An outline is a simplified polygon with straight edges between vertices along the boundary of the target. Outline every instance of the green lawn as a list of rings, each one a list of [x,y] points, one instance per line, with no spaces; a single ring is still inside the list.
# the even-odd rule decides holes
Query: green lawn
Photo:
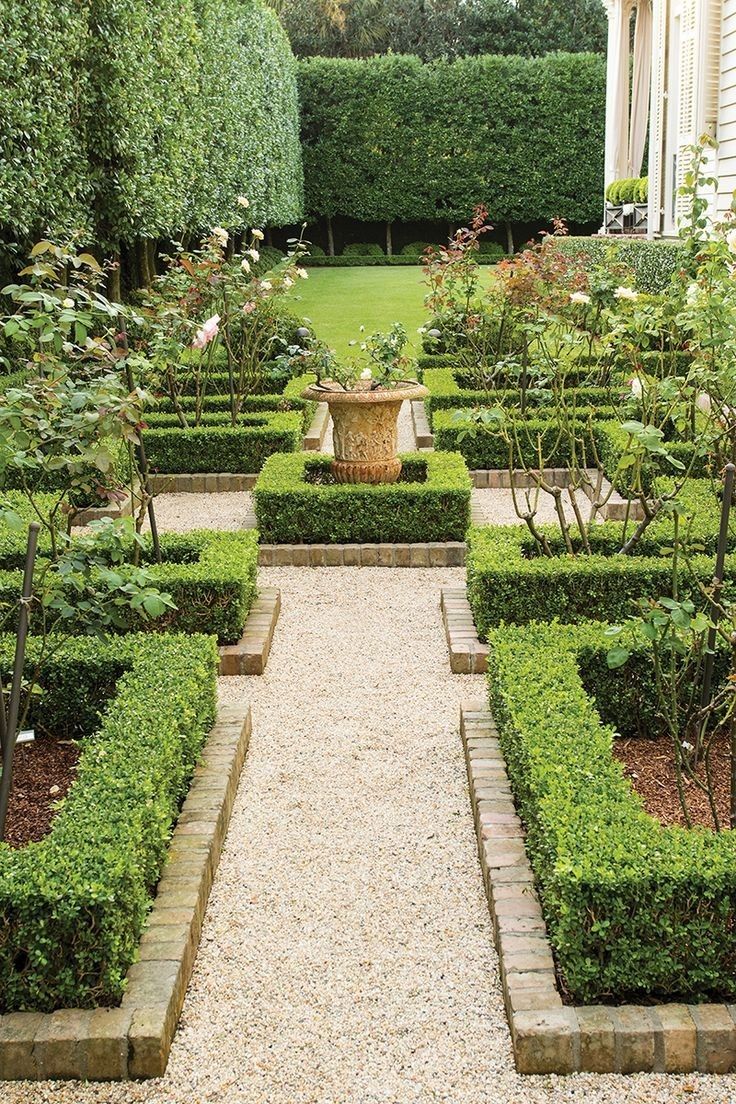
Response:
[[[403,323],[415,350],[420,349],[417,328],[426,321],[423,300],[426,293],[421,266],[397,267],[311,268],[308,281],[298,281],[293,305],[296,312],[310,319],[317,335],[340,355],[348,354],[348,341],[360,338],[360,326],[364,325],[366,333],[389,329],[394,320]]]

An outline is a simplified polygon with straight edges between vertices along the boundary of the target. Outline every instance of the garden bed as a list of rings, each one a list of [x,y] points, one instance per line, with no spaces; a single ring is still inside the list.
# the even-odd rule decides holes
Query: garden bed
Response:
[[[611,521],[592,528],[589,537],[594,554],[566,555],[560,531],[550,526],[542,526],[554,553],[550,558],[539,554],[539,546],[525,526],[477,526],[469,530],[467,567],[468,595],[481,639],[485,639],[490,629],[502,622],[522,625],[535,620],[557,620],[570,623],[591,619],[623,621],[632,613],[635,599],[670,593],[672,566],[664,553],[672,543],[672,526],[665,521],[653,523],[631,554],[621,555],[622,525]],[[713,574],[719,506],[708,481],[694,480],[685,496],[696,516],[690,533],[691,544],[700,550],[689,559],[694,577],[684,576],[681,586],[682,596],[697,593],[696,579],[707,585]],[[736,564],[730,554],[726,561],[726,579],[732,579]]]
[[[41,729],[53,729],[56,736],[83,740],[76,775],[62,809],[42,841],[16,850],[0,846],[0,914],[3,930],[0,958],[2,1012],[115,1005],[123,997],[125,974],[132,963],[178,809],[216,711],[216,651],[211,638],[131,635],[107,642],[80,639],[69,642],[47,659],[40,682],[47,689],[33,709],[32,724]],[[9,670],[14,644],[6,637],[2,645],[3,668]]]
[[[206,633],[215,635],[220,644],[234,644],[242,636],[248,615],[255,599],[258,555],[257,535],[254,531],[221,533],[203,530],[177,534],[171,533],[161,534],[160,540],[163,563],[151,563],[149,551],[147,565],[155,586],[171,595],[176,608],[149,622],[131,621],[131,625],[154,632]],[[24,539],[8,532],[0,552],[0,603],[14,604],[20,591],[20,573],[24,552]]]
[[[332,480],[330,459],[303,454],[275,456],[265,465],[254,492],[260,540],[264,545],[419,544],[463,541],[470,519],[470,480],[463,459],[455,453],[404,454],[401,480],[394,484],[337,484]]]
[[[267,459],[275,453],[297,451],[301,446],[303,427],[303,414],[297,411],[266,411],[241,415],[237,426],[232,426],[226,412],[203,414],[204,425],[188,428],[181,427],[174,414],[151,415],[143,437],[151,471],[158,474],[197,473],[255,473],[260,471]]]

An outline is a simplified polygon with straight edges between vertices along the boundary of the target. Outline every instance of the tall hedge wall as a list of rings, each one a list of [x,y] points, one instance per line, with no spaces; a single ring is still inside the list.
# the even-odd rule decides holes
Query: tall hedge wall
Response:
[[[181,234],[218,224],[238,230],[251,225],[283,225],[302,216],[302,178],[295,62],[277,16],[259,0],[26,0],[0,5],[0,102],[0,240],[19,249],[45,232],[60,237],[80,227],[107,252],[134,241]],[[252,201],[247,211],[235,203],[242,193]]]
[[[581,224],[599,217],[603,181],[605,85],[605,59],[594,54],[555,54],[535,58],[484,56],[424,64],[415,57],[389,55],[367,59],[311,58],[298,64],[307,211],[317,216],[351,216],[366,220],[419,219],[465,220],[478,202],[487,203],[492,220],[524,222],[561,216]]]

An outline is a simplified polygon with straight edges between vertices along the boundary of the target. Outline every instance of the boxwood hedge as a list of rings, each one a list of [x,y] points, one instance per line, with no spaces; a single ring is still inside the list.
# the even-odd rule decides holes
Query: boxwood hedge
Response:
[[[569,624],[590,619],[621,621],[633,612],[636,598],[670,593],[672,565],[665,552],[672,544],[671,522],[654,522],[637,545],[635,554],[620,555],[622,523],[608,522],[592,528],[590,535],[593,555],[567,556],[559,530],[552,526],[542,526],[555,553],[551,558],[538,554],[538,546],[524,525],[475,527],[469,531],[467,564],[468,594],[480,635],[484,637],[500,623],[525,624],[535,620],[558,620]],[[695,481],[683,499],[694,516],[690,532],[691,543],[700,550],[688,561],[693,572],[682,577],[681,594],[697,594],[696,579],[706,584],[712,579],[719,507],[708,481]],[[727,579],[733,580],[736,570],[736,537],[732,535],[727,558]]]
[[[131,613],[130,627],[158,632],[205,633],[215,635],[221,644],[234,643],[242,636],[245,622],[256,595],[258,547],[256,531],[236,532],[215,532],[202,530],[180,534],[166,533],[160,537],[163,562],[158,564],[151,562],[147,564],[156,586],[170,594],[177,608],[150,622],[142,622]],[[14,604],[20,591],[20,570],[22,566],[25,543],[23,534],[7,533],[0,542],[0,608]],[[42,539],[41,552],[47,549],[47,541]]]
[[[231,426],[226,415],[207,416],[207,421],[214,419],[216,423],[183,429],[172,414],[153,415],[149,420],[150,427],[143,434],[149,465],[153,471],[169,474],[184,473],[254,473],[260,471],[266,459],[275,453],[293,452],[300,447],[303,427],[303,414],[296,411],[285,412],[265,410],[259,413],[242,413],[238,427]],[[168,420],[169,424],[162,424],[162,420]]]
[[[464,540],[470,517],[470,481],[464,461],[457,453],[404,454],[401,480],[393,485],[337,484],[331,481],[329,458],[304,453],[271,457],[264,466],[254,491],[260,539],[266,543],[413,543]]]
[[[459,372],[450,368],[426,369],[423,374],[423,383],[430,393],[424,400],[429,420],[432,425],[434,413],[439,410],[457,410],[484,406],[501,405],[518,400],[519,388],[498,387],[485,389],[468,386],[458,379]],[[566,391],[569,404],[574,403],[581,408],[591,407],[605,409],[610,407],[611,392],[608,388],[596,386],[568,386]],[[536,400],[533,390],[528,397],[529,407],[544,417],[544,404]]]
[[[491,634],[489,662],[491,702],[517,803],[527,831],[527,846],[540,891],[549,932],[568,991],[576,1001],[594,1002],[670,998],[701,1000],[714,996],[732,999],[736,993],[736,924],[736,837],[733,832],[714,833],[703,829],[666,828],[647,814],[612,753],[613,728],[604,723],[585,684],[594,685],[596,697],[606,702],[652,697],[652,686],[638,673],[608,671],[604,656],[610,645],[599,626],[535,625],[500,628]]]
[[[33,721],[61,736],[85,736],[76,778],[47,838],[17,850],[0,843],[0,946],[0,1011],[57,1009],[115,1004],[122,995],[126,971],[132,962],[181,799],[216,713],[216,650],[212,637],[167,635],[160,638],[132,635],[107,641],[74,639],[47,659],[43,683],[53,688],[37,707]],[[14,642],[5,636],[0,644],[0,663],[5,674],[10,670]],[[80,733],[80,705],[85,728]],[[29,642],[31,656],[37,643]]]

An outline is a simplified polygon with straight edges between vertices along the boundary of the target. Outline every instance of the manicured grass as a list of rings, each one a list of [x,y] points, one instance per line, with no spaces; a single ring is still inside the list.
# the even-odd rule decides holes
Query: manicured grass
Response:
[[[395,320],[404,324],[415,351],[419,351],[419,336],[416,331],[426,320],[423,302],[427,290],[423,283],[423,274],[420,266],[398,267],[370,267],[309,269],[309,281],[298,281],[298,296],[294,297],[294,310],[310,319],[318,335],[341,356],[356,353],[347,346],[350,340],[360,340],[360,325],[369,334],[377,330],[388,330]]]

